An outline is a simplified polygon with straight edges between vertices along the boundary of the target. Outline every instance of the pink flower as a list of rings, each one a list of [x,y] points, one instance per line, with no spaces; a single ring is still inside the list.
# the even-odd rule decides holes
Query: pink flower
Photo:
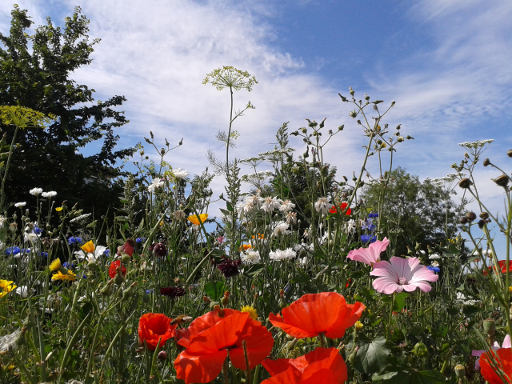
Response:
[[[373,286],[378,292],[388,294],[405,291],[411,292],[419,288],[424,292],[428,292],[432,289],[428,282],[434,282],[438,280],[439,276],[421,264],[419,258],[403,258],[394,256],[389,261],[381,261],[375,264],[373,270],[369,274],[373,276],[380,276],[373,282]]]
[[[370,244],[369,248],[358,248],[360,249],[350,251],[347,258],[357,261],[362,262],[371,266],[380,261],[380,254],[385,251],[389,243],[389,239],[386,238],[382,241],[376,241]]]
[[[485,350],[473,350],[471,355],[479,358],[475,361],[475,369],[478,370],[480,369],[480,357],[482,354],[488,352]],[[507,334],[504,339],[501,348],[512,348],[511,340],[510,335]],[[500,345],[495,341],[493,347],[492,345],[492,350],[496,351],[496,350],[500,349]]]

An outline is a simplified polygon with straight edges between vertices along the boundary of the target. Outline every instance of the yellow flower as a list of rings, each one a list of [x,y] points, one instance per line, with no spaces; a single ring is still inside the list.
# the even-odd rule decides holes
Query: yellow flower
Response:
[[[75,275],[71,270],[70,272],[69,269],[67,274],[64,274],[59,271],[58,271],[52,276],[52,280],[72,281],[75,281],[76,277],[76,273]]]
[[[208,217],[208,214],[204,214],[204,213],[198,216],[196,215],[192,215],[187,218],[187,220],[196,225],[200,225],[200,221],[202,223],[204,223]]]
[[[509,286],[509,292],[512,292],[512,286]]]
[[[60,269],[62,265],[61,266],[61,262],[59,258],[58,258],[54,260],[53,260],[50,265],[49,268],[51,271],[56,271]]]
[[[2,297],[17,287],[18,286],[14,285],[13,281],[1,280],[0,281],[0,289],[3,291],[0,291],[0,297]]]
[[[94,253],[95,248],[93,243],[92,240],[90,240],[82,246],[81,245],[81,249],[87,253]]]
[[[59,212],[63,210],[63,207],[62,206],[60,207],[55,208],[56,211]]]
[[[358,331],[362,329],[364,325],[360,321],[356,321],[355,325],[354,325],[356,330]]]
[[[243,308],[242,306],[241,312],[244,312],[249,313],[249,317],[252,319],[257,320],[258,316],[256,309],[250,306],[244,306]]]

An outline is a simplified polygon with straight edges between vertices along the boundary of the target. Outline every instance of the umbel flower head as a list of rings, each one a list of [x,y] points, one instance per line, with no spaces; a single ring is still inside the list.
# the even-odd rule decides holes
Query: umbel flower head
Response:
[[[44,128],[51,124],[54,120],[55,116],[50,114],[49,117],[46,116],[40,112],[33,110],[29,108],[18,106],[0,106],[0,120],[6,125],[12,124],[16,126],[21,129],[24,129],[30,127],[39,127]]]
[[[318,348],[303,356],[293,359],[264,360],[262,364],[272,377],[262,382],[262,384],[280,384],[285,383],[290,384],[313,383],[344,383],[348,377],[346,364],[336,348]]]
[[[271,352],[274,342],[272,334],[259,322],[250,318],[248,313],[227,308],[222,310],[209,312],[193,321],[189,327],[181,333],[177,343],[187,349],[180,353],[174,363],[178,379],[185,380],[185,384],[196,383],[206,383],[214,380],[220,374],[229,349],[229,357],[233,366],[239,369],[247,370],[244,349],[244,341],[250,370],[262,362]]]
[[[386,249],[389,244],[389,240],[385,237],[383,241],[376,240],[373,244],[372,242],[368,248],[358,248],[360,249],[350,251],[347,257],[349,259],[361,262],[372,266],[376,263],[380,261],[380,254]]]
[[[439,276],[421,264],[419,258],[403,258],[394,256],[389,261],[381,261],[375,264],[373,271],[370,272],[370,275],[379,277],[373,283],[373,287],[380,293],[390,294],[404,291],[411,292],[419,288],[424,292],[428,292],[432,289],[428,282],[434,282],[438,280]]]
[[[251,76],[248,72],[237,69],[232,66],[223,66],[222,68],[218,68],[207,74],[206,78],[203,81],[204,86],[209,83],[216,87],[218,91],[227,88],[238,90],[245,89],[250,92],[254,85],[258,83],[254,76]]]
[[[288,307],[282,309],[282,316],[270,313],[269,318],[271,323],[293,337],[300,338],[315,337],[322,334],[329,338],[341,338],[344,334],[346,329],[354,325],[361,315],[365,307],[362,303],[358,302],[354,304],[347,304],[343,296],[334,292],[324,292],[316,294],[307,294],[303,296]]]

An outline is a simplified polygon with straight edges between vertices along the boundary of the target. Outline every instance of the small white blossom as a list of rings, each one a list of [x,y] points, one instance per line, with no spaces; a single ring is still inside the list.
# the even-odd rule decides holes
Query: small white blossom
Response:
[[[429,257],[430,260],[434,260],[439,259],[442,257],[439,254],[435,253],[433,255],[432,253]]]
[[[172,172],[175,178],[178,179],[183,179],[188,176],[188,171],[180,168],[177,168],[172,171]]]
[[[252,264],[259,263],[261,259],[259,252],[250,249],[240,254],[241,259],[244,264]]]
[[[18,208],[26,206],[26,202],[19,202],[13,205],[16,206],[14,207]]]
[[[439,263],[437,261],[433,261],[431,264],[432,267],[439,267]]]
[[[42,192],[41,196],[45,198],[49,198],[54,197],[58,194],[57,193],[56,191],[50,191],[48,192]]]
[[[41,188],[34,188],[30,190],[29,193],[35,196],[36,196],[40,195],[43,191],[43,189]]]
[[[263,203],[261,205],[261,209],[266,212],[271,212],[275,209],[276,209],[280,208],[281,204],[281,200],[276,197],[267,197],[263,199]]]
[[[285,235],[291,233],[291,232],[292,231],[288,230],[289,224],[288,224],[285,222],[278,222],[274,228],[272,235],[274,237],[281,235]]]
[[[463,303],[465,305],[474,305],[478,303],[478,301],[476,300],[468,300],[464,294],[460,292],[457,292],[456,296],[456,300],[459,302]]]
[[[284,200],[279,208],[279,209],[281,212],[286,213],[290,212],[295,206],[291,201],[287,200],[285,202]]]
[[[346,229],[347,233],[355,233],[357,225],[354,219],[350,219],[346,224]]]
[[[159,178],[155,178],[152,183],[152,184],[148,186],[148,191],[150,192],[154,192],[155,189],[163,186],[164,185],[164,181],[163,181]]]
[[[294,258],[296,256],[296,252],[293,249],[289,248],[285,250],[270,251],[269,256],[271,260],[279,261],[281,260]]]
[[[320,197],[314,205],[316,211],[321,213],[325,215],[327,214],[330,207],[329,201],[327,197]]]
[[[296,224],[297,222],[297,213],[295,212],[288,212],[286,216],[286,223],[291,224]]]
[[[15,292],[23,298],[27,298],[29,293],[29,290],[27,286],[21,286],[16,288]],[[35,291],[33,288],[31,291]]]

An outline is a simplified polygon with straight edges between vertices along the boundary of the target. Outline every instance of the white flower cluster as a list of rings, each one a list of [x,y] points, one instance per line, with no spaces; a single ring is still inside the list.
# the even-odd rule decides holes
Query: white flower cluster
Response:
[[[30,190],[29,193],[35,196],[41,195],[44,198],[49,198],[53,197],[57,195],[57,192],[53,191],[45,192],[44,193],[42,188],[34,188]]]
[[[489,144],[493,142],[495,140],[493,139],[489,139],[485,140],[470,142],[459,143],[460,146],[467,148],[480,148],[489,143]]]
[[[450,183],[460,178],[464,178],[465,174],[463,173],[460,173],[456,174],[449,174],[445,176],[440,178],[428,179],[426,180],[430,180],[431,183],[439,183],[437,184],[444,183]]]
[[[276,223],[273,230],[272,237],[277,237],[281,235],[286,235],[291,233],[291,231],[287,228],[289,228],[289,224],[285,222],[281,221],[281,222]]]
[[[172,171],[172,172],[175,178],[178,179],[183,179],[188,176],[188,171],[180,168],[177,168]]]
[[[441,256],[439,254],[435,253],[433,255],[432,253],[429,257],[430,260],[436,260],[441,258]]]
[[[295,257],[296,257],[296,253],[292,248],[288,248],[285,250],[281,250],[271,251],[269,254],[270,259],[275,261],[279,261],[287,259],[291,259]]]
[[[255,195],[250,195],[245,197],[245,202],[241,202],[237,204],[237,211],[240,213],[249,213],[255,210],[260,209],[267,213],[271,213],[275,210],[279,210],[283,213],[288,214],[296,206],[292,202],[288,200],[284,201],[276,197],[266,197],[264,198],[260,197],[259,192]],[[289,219],[293,221],[293,217]]]
[[[258,263],[262,260],[261,259],[259,252],[251,249],[248,249],[248,250],[241,253],[240,257],[243,263],[246,264],[253,264]]]
[[[148,187],[148,191],[150,192],[154,192],[156,188],[159,188],[163,186],[164,185],[164,181],[159,178],[155,178],[152,183]]]

